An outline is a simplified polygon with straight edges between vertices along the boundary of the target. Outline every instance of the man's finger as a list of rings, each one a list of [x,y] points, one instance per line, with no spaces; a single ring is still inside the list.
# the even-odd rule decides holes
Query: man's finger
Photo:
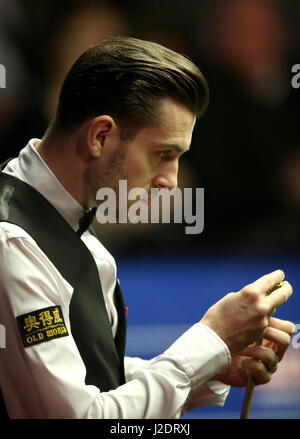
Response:
[[[279,269],[272,272],[261,277],[255,281],[251,284],[248,285],[244,288],[250,288],[258,291],[262,294],[267,295],[269,292],[271,290],[278,284],[283,281],[285,275],[283,271]]]
[[[269,327],[267,327],[263,335],[263,340],[267,340],[270,341],[274,343],[274,349],[278,356],[279,361],[283,358],[284,354],[288,347],[290,343],[290,336],[285,332],[275,328]]]
[[[276,361],[277,356],[275,352],[271,349],[266,347],[254,344],[245,349],[239,353],[239,355],[246,356],[262,362],[267,368],[270,372],[272,369]]]
[[[276,308],[284,304],[289,298],[292,295],[293,289],[289,282],[288,281],[284,281],[281,287],[272,292],[266,299],[267,301],[268,299],[269,308],[271,309]]]
[[[290,335],[292,335],[295,331],[296,330],[295,325],[294,323],[289,321],[280,319],[273,317],[271,317],[269,321],[269,326],[274,328],[285,332]]]
[[[252,358],[246,358],[246,359],[242,361],[242,366],[246,369],[251,373],[255,380],[255,384],[257,385],[264,384],[268,383],[271,379],[272,378],[272,374],[261,361],[258,361]]]

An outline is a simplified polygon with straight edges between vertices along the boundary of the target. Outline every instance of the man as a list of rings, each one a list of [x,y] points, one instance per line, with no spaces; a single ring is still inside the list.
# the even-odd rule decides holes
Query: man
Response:
[[[207,85],[200,71],[191,61],[157,44],[118,36],[86,51],[72,67],[63,84],[55,117],[42,140],[32,139],[16,159],[9,161],[1,174],[0,207],[0,320],[7,330],[6,348],[0,351],[0,385],[8,414],[11,418],[176,418],[189,409],[206,404],[223,405],[231,385],[245,386],[248,372],[252,372],[258,385],[268,382],[289,344],[294,324],[270,317],[276,308],[285,302],[292,293],[291,285],[285,280],[281,288],[268,295],[269,291],[285,278],[281,269],[264,276],[236,293],[230,293],[217,303],[167,350],[150,361],[124,357],[125,333],[125,310],[117,278],[114,260],[88,227],[92,218],[89,210],[97,204],[96,193],[101,187],[110,187],[118,194],[118,180],[127,180],[129,189],[136,187],[143,188],[149,193],[153,187],[172,189],[177,185],[178,162],[180,155],[189,149],[195,122],[205,109],[208,101]],[[263,336],[263,346],[254,345]]]

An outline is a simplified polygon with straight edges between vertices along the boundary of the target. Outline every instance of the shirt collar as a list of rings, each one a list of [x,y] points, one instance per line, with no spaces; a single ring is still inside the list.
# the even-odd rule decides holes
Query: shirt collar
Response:
[[[59,181],[38,153],[35,147],[41,140],[36,138],[30,140],[26,147],[21,150],[18,157],[9,162],[4,171],[24,181],[34,188],[44,196],[56,209],[75,231],[77,231],[79,227],[79,221],[85,211],[85,210],[70,194]]]

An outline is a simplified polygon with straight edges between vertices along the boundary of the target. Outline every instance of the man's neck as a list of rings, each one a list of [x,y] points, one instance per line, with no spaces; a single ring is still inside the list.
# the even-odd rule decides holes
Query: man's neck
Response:
[[[86,209],[88,209],[88,203],[84,198],[84,185],[83,178],[85,165],[77,154],[74,138],[65,136],[67,137],[45,137],[38,143],[34,145],[37,151],[49,168],[64,187],[70,194],[75,199]]]

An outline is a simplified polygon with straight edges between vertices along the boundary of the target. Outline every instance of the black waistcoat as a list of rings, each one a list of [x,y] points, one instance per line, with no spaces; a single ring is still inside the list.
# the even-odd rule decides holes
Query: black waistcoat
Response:
[[[90,252],[80,238],[52,205],[36,190],[24,182],[0,171],[0,220],[18,225],[30,235],[55,266],[63,277],[74,289],[70,305],[70,316],[71,332],[87,370],[85,383],[97,386],[102,392],[114,389],[125,382],[124,371],[124,360],[126,329],[126,320],[125,309],[122,294],[117,281],[115,292],[115,302],[118,313],[118,328],[115,340],[113,337],[103,297],[101,284],[96,264]]]

